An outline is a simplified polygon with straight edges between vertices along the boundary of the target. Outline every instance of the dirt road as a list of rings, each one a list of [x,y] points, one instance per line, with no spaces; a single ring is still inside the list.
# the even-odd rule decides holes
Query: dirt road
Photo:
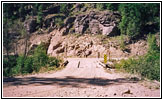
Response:
[[[52,73],[48,73],[32,75],[22,76],[17,77],[13,78],[4,78],[3,83],[3,97],[159,97],[160,95],[160,90],[158,87],[148,86],[148,82],[143,82],[139,80],[135,77],[132,77],[126,76],[126,74],[114,72],[114,70],[107,72],[106,71],[103,67],[98,64],[99,60],[94,58],[68,58],[69,62],[66,68],[60,71]],[[80,62],[79,68],[78,69],[78,64],[79,60]]]

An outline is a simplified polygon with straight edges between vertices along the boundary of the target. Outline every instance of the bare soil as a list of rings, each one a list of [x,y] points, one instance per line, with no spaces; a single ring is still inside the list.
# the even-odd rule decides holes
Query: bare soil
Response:
[[[56,72],[50,73],[44,73],[32,75],[23,76],[19,76],[10,78],[3,78],[3,97],[160,97],[160,93],[159,82],[151,83],[152,82],[142,81],[138,79],[140,78],[129,76],[123,73],[118,73],[111,69],[108,73],[100,64],[99,66],[99,59],[93,58],[69,58],[68,60],[69,62],[65,69]],[[80,60],[80,65],[79,63]],[[79,69],[78,67],[79,64]]]

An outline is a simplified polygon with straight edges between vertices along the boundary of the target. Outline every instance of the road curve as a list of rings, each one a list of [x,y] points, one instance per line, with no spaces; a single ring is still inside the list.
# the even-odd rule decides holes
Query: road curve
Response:
[[[68,64],[63,70],[52,73],[48,73],[23,76],[20,76],[12,78],[4,78],[3,81],[3,97],[56,97],[160,97],[160,89],[150,88],[144,85],[142,81],[137,80],[137,78],[126,77],[126,75],[122,73],[116,73],[113,71],[106,72],[106,70],[100,65],[99,64],[99,59],[95,58],[68,58],[69,63]]]

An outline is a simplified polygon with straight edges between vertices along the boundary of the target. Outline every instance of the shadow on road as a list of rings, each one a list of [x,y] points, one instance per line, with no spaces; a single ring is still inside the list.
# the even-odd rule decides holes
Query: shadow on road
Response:
[[[98,86],[102,86],[115,85],[119,85],[123,83],[135,83],[139,81],[138,79],[128,78],[122,78],[112,79],[96,78],[78,78],[70,76],[68,76],[64,78],[42,78],[34,77],[18,78],[11,77],[9,78],[4,78],[3,81],[3,85],[6,86],[11,85],[15,86],[20,85],[38,85],[36,86],[45,85],[57,85],[65,87],[66,86],[82,88],[81,86],[82,84]]]

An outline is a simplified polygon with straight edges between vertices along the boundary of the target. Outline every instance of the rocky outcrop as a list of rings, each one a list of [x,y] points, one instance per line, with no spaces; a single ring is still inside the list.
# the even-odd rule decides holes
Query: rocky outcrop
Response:
[[[102,36],[93,37],[97,35],[89,35],[92,34],[100,34],[108,36],[114,36],[119,35],[118,23],[120,22],[121,17],[119,13],[118,12],[108,11],[99,11],[91,9],[89,9],[91,5],[92,6],[97,6],[92,4],[90,5],[84,6],[82,5],[84,4],[79,4],[79,3],[72,7],[72,12],[69,16],[65,16],[65,14],[58,14],[59,6],[54,7],[44,11],[43,12],[46,17],[44,18],[42,22],[43,24],[41,29],[39,30],[42,32],[35,32],[36,31],[37,23],[36,17],[32,17],[25,20],[24,25],[29,33],[30,33],[34,32],[37,34],[29,34],[31,35],[29,39],[28,46],[28,51],[34,51],[35,48],[42,42],[48,44],[47,54],[51,56],[55,56],[80,57],[97,57],[97,56],[101,57],[108,52],[108,49],[110,52],[112,57],[122,57],[132,55],[130,56],[138,55],[142,55],[146,53],[147,49],[145,42],[136,43],[130,44],[132,43],[128,40],[129,41],[124,41],[125,43],[128,47],[127,48],[131,52],[122,51],[119,47],[119,43],[111,40],[107,41]],[[22,39],[17,42],[15,47],[18,53],[23,53],[25,47],[24,42],[25,44],[25,39]],[[73,34],[74,33],[79,33],[79,35],[75,36],[69,36]],[[12,37],[17,37],[16,33],[14,33]],[[119,41],[118,39],[115,40]],[[44,33],[42,34],[39,33]],[[68,33],[73,33],[71,34]],[[89,33],[87,34],[84,33]],[[159,35],[158,38],[159,39]]]
[[[66,26],[74,22],[74,21],[76,17],[69,17],[65,19],[64,24]]]
[[[70,57],[103,57],[104,54],[108,54],[110,51],[110,57],[115,58],[120,57],[127,57],[137,55],[142,55],[146,53],[147,49],[147,45],[145,41],[139,42],[132,44],[127,45],[126,48],[127,48],[131,51],[130,52],[124,51],[119,48],[118,40],[112,41],[108,41],[106,44],[108,45],[103,44],[102,41],[103,39],[95,36],[95,37],[89,34],[84,34],[78,37],[74,35],[68,35],[63,36],[60,32],[56,31],[50,33],[54,35],[52,38],[49,46],[48,51],[47,53],[51,56],[55,56]]]
[[[62,29],[63,31],[63,35],[65,35],[69,33],[77,33],[82,34],[86,33],[95,34],[101,34],[109,36],[114,36],[119,35],[118,24],[120,21],[121,17],[119,13],[118,12],[106,11],[91,11],[83,14],[73,15],[75,16],[70,16],[66,18],[64,15],[65,14],[48,14],[43,21],[43,25],[42,26],[43,30],[49,30],[48,33],[51,32],[56,29]],[[26,26],[27,30],[31,33],[35,31],[36,29],[37,24],[36,19],[32,18],[31,18],[27,20],[26,19],[24,26]],[[81,10],[83,8],[83,4],[76,4],[76,8],[75,7],[73,11],[76,9],[76,12]],[[64,24],[62,25],[60,27],[60,24]],[[87,7],[84,9],[83,10],[87,9]],[[63,23],[61,22],[63,19]]]
[[[64,22],[64,27],[65,25],[63,35],[65,35],[69,33],[73,33],[73,31],[69,29],[72,28],[73,24],[74,26],[74,20],[77,18],[75,17],[69,17],[65,19]]]
[[[84,34],[86,35],[76,38],[78,37],[73,36],[73,35],[69,37],[60,35],[58,35],[62,33],[56,33],[58,31],[55,31],[55,34],[52,38],[49,46],[48,51],[47,53],[51,56],[65,56],[69,57],[73,56],[74,58],[74,56],[79,57],[90,57],[95,56],[95,58],[98,52],[99,52],[103,54],[106,50],[105,47],[102,46],[98,44],[99,42],[99,40],[93,38],[88,35]],[[54,32],[53,33],[54,35]],[[94,41],[95,40],[97,41]]]
[[[86,30],[90,30],[91,34],[99,34],[103,33],[101,34],[109,36],[114,36],[119,34],[119,30],[118,30],[117,26],[119,22],[121,17],[119,13],[117,12],[106,11],[102,12],[97,12],[93,11],[87,14],[81,15],[76,16],[75,22],[74,23],[75,29],[75,33],[78,33],[83,34]]]
[[[29,33],[35,32],[36,30],[37,22],[36,18],[31,18],[27,19],[24,23],[24,26]]]
[[[53,35],[52,36],[49,47],[47,53],[48,55],[53,56],[60,56],[63,52],[64,54],[65,49],[65,45],[64,44],[62,35],[60,31],[56,30],[55,30],[49,34]]]
[[[147,51],[147,42],[143,40],[135,43],[130,44],[126,46],[130,51],[131,52],[123,51],[119,48],[118,40],[113,41],[108,41],[104,43],[102,42],[103,38],[96,37],[89,34],[84,34],[80,36],[72,35],[63,35],[62,30],[55,30],[49,34],[34,35],[34,34],[30,37],[28,45],[29,45],[28,51],[32,51],[42,42],[43,42],[49,45],[48,46],[47,54],[51,56],[70,57],[103,57],[104,54],[108,54],[108,50],[110,52],[110,56],[113,58],[122,57],[126,57],[138,55],[144,55]],[[18,54],[23,53],[24,51],[24,41],[22,38],[21,40],[17,42],[16,47],[17,45],[17,50]],[[105,44],[108,44],[107,47]]]
[[[101,32],[99,25],[100,23],[96,20],[94,19],[90,21],[89,25],[89,29],[92,34],[100,34]]]
[[[50,34],[41,34],[39,35],[35,34],[31,34],[28,40],[27,45],[27,50],[28,54],[34,53],[33,52],[37,46],[41,44],[42,43],[44,43],[48,46],[50,42],[51,36]],[[15,52],[17,54],[24,54],[25,48],[26,48],[25,45],[25,39],[23,38],[21,39],[20,39],[12,45],[13,50],[12,48],[12,52]]]
[[[76,17],[74,24],[75,29],[75,33],[83,34],[86,30],[88,27],[88,21],[90,20],[86,20],[87,16],[88,15],[80,15]]]
[[[29,53],[33,52],[37,46],[41,44],[42,43],[43,43],[48,46],[49,46],[50,42],[51,36],[50,34],[42,34],[40,35],[32,35],[29,40],[29,45],[30,43],[28,50]]]
[[[45,28],[45,29],[49,27],[55,27],[56,25],[56,19],[59,19],[64,20],[65,18],[66,17],[62,14],[48,14],[50,15],[46,16],[43,22],[43,28]]]

